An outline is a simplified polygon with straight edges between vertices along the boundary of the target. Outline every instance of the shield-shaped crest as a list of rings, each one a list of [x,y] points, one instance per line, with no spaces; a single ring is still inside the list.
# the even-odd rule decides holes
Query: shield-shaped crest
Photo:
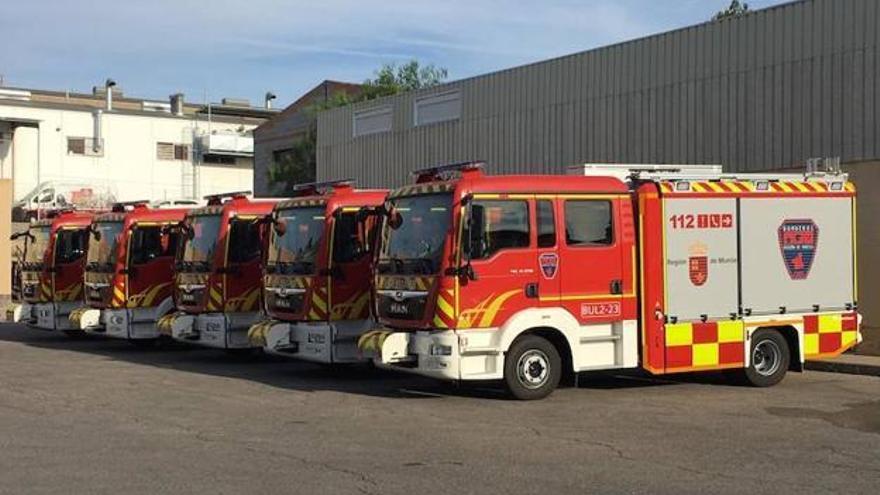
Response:
[[[707,282],[709,266],[708,259],[708,245],[698,242],[689,247],[689,255],[688,264],[689,278],[693,285],[698,287],[703,285]]]
[[[812,219],[794,219],[784,221],[778,229],[778,241],[785,266],[789,275],[792,280],[803,280],[807,278],[814,261],[818,246],[819,228]]]
[[[539,263],[543,276],[548,279],[553,279],[557,273],[558,265],[558,257],[556,253],[542,253],[539,257]]]

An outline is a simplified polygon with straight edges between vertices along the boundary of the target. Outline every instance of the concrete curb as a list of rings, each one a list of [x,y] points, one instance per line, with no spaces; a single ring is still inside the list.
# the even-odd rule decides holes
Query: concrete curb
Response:
[[[805,368],[809,370],[872,376],[880,376],[880,357],[874,356],[865,356],[846,354],[836,358],[825,360],[808,360],[805,364]]]

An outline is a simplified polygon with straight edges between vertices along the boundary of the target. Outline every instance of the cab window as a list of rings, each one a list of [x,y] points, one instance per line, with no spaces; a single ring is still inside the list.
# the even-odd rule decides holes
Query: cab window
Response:
[[[486,259],[503,250],[529,247],[530,243],[529,207],[527,201],[517,200],[477,200],[471,203],[469,229],[464,231],[463,238],[468,243],[470,259],[475,260]]]
[[[613,244],[613,227],[611,202],[603,200],[567,200],[564,207],[566,244],[570,246],[607,246]]]
[[[229,252],[228,250],[229,263],[246,263],[260,259],[262,251],[262,240],[260,224],[252,220],[233,220],[230,230]]]
[[[335,224],[333,244],[333,263],[345,263],[357,261],[363,258],[369,251],[369,240],[365,238],[367,232],[364,227],[370,228],[358,221],[357,212],[346,212],[339,215],[335,218]]]
[[[161,226],[150,226],[148,227],[138,227],[133,231],[130,245],[131,249],[130,260],[132,265],[142,265],[159,258],[174,256],[174,250],[178,243],[177,234],[163,234]]]
[[[56,236],[55,255],[55,262],[58,264],[67,264],[75,262],[84,256],[88,240],[88,231],[84,229],[69,230],[65,229],[57,230]]]

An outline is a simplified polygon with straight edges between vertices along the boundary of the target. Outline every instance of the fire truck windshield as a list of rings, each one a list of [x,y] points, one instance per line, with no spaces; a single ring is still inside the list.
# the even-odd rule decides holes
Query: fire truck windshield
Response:
[[[268,254],[268,265],[275,273],[286,274],[313,274],[316,268],[315,263],[325,225],[325,206],[315,207],[292,208],[278,211],[278,221],[285,225],[282,236],[276,231],[272,233],[270,246]]]
[[[31,236],[25,255],[25,263],[29,265],[34,264],[38,265],[43,263],[45,252],[49,245],[49,241],[51,229],[48,225],[43,227],[35,227],[28,229]]]
[[[122,222],[98,222],[93,225],[93,231],[89,239],[89,244],[88,248],[86,270],[97,272],[113,272],[115,261],[116,248],[123,225]]]
[[[379,273],[412,274],[436,274],[441,266],[444,245],[450,224],[452,199],[451,194],[432,194],[399,198],[391,201],[393,214],[397,219],[393,222],[386,222],[386,234],[384,238],[388,240],[383,243],[378,267]]]
[[[192,230],[191,234],[183,237],[184,241],[183,247],[179,252],[184,271],[190,270],[201,271],[210,271],[211,265],[219,236],[221,221],[221,215],[197,215],[190,218],[189,223]]]

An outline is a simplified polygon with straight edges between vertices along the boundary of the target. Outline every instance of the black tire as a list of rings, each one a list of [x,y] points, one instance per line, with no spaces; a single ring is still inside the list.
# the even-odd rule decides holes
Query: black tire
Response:
[[[747,384],[757,387],[768,387],[779,383],[784,377],[789,367],[790,361],[790,350],[786,340],[778,331],[770,329],[763,329],[755,332],[752,336],[750,350],[750,365],[743,370],[742,375]]]
[[[516,339],[511,346],[506,355],[504,369],[504,379],[507,389],[514,398],[522,400],[533,400],[545,398],[556,389],[560,381],[562,369],[562,361],[558,352],[554,345],[547,340],[536,335],[526,335]]]

